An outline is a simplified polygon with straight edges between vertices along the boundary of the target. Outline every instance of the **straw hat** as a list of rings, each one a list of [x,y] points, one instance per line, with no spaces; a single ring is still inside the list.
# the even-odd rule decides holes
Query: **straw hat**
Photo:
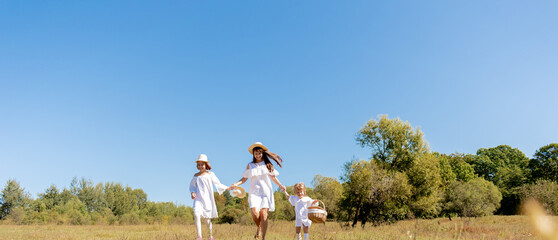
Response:
[[[255,143],[251,145],[248,149],[248,150],[252,155],[253,153],[253,149],[257,147],[259,147],[263,149],[265,150],[263,151],[268,151],[268,148],[265,146],[260,142],[255,142]]]
[[[209,162],[206,155],[204,154],[200,154],[198,158],[195,162],[205,162],[209,163]]]
[[[243,198],[246,196],[246,192],[245,189],[239,186],[236,186],[232,191],[231,189],[232,194],[234,197]]]

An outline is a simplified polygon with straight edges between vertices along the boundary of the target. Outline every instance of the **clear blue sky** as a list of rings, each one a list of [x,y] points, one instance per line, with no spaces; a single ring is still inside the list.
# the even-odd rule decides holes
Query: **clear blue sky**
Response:
[[[237,181],[251,157],[246,148],[255,141],[261,141],[286,160],[278,178],[287,186],[301,181],[310,184],[315,174],[333,177],[341,176],[343,163],[355,158],[368,159],[371,153],[356,144],[355,134],[365,122],[382,114],[400,118],[423,130],[432,150],[444,153],[475,153],[477,149],[505,144],[521,150],[530,158],[539,147],[558,141],[558,112],[556,94],[558,87],[558,1],[263,1],[0,1],[0,187],[9,179],[16,179],[34,198],[52,184],[67,188],[74,176],[90,179],[95,183],[113,181],[145,190],[150,200],[191,205],[187,190],[189,181],[196,170],[194,161],[201,152],[207,154],[218,176],[225,185]]]

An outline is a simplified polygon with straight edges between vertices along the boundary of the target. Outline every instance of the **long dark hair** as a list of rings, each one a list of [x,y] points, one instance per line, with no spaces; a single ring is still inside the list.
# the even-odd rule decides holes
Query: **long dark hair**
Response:
[[[269,151],[265,151],[263,148],[259,147],[255,147],[252,152],[253,153],[256,151],[262,150],[263,151],[262,158],[265,164],[269,171],[269,172],[273,172],[274,168],[274,166],[269,159],[270,158],[274,160],[281,168],[282,166],[282,158],[278,155]],[[254,155],[253,157],[253,163],[257,162],[256,161],[256,159]]]

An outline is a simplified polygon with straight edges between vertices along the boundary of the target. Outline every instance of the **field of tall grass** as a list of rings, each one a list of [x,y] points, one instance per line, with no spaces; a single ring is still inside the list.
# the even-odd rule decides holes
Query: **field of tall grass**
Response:
[[[402,221],[395,224],[374,227],[370,226],[351,228],[335,222],[329,222],[325,225],[321,224],[313,224],[310,230],[311,239],[440,239],[542,239],[531,227],[528,217],[524,216],[491,216],[479,218],[458,218],[451,220],[445,218],[422,220],[412,220]],[[195,239],[195,229],[193,225],[139,225],[117,226],[104,225],[82,226],[56,225],[0,225],[0,239]],[[255,225],[221,224],[213,224],[215,239],[252,239],[255,232]],[[278,239],[294,239],[294,222],[278,221],[270,223],[267,239],[271,240]],[[554,224],[558,223],[558,217],[551,217]]]

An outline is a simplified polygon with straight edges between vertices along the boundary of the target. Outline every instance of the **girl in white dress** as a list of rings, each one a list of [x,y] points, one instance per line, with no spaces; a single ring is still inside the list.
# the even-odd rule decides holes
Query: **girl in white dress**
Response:
[[[296,217],[295,228],[295,232],[298,240],[302,239],[301,238],[300,233],[302,226],[304,233],[304,239],[309,240],[309,235],[308,231],[310,226],[311,226],[312,222],[308,217],[308,209],[315,201],[306,195],[306,189],[304,183],[301,182],[294,185],[294,195],[289,195],[285,190],[284,193],[286,194],[291,205],[295,206],[295,213]]]
[[[249,195],[248,199],[252,217],[258,228],[255,236],[255,240],[261,238],[265,240],[268,222],[268,211],[274,212],[275,208],[275,205],[272,186],[271,182],[273,181],[282,191],[286,190],[285,186],[280,183],[276,176],[280,174],[275,169],[269,158],[273,159],[281,167],[282,159],[277,155],[267,150],[269,149],[260,142],[257,142],[250,146],[248,150],[253,156],[253,161],[248,164],[245,171],[242,175],[242,179],[231,185],[232,189],[244,183],[250,178]]]
[[[218,193],[222,194],[225,190],[229,190],[226,185],[221,184],[219,180],[213,172],[208,172],[211,168],[205,154],[200,154],[196,161],[199,172],[195,174],[191,181],[190,186],[191,198],[194,200],[193,205],[193,210],[197,234],[197,240],[202,240],[201,225],[201,219],[203,218],[207,225],[209,230],[209,240],[213,240],[211,218],[217,218],[218,215],[214,197],[213,185],[216,188]]]

